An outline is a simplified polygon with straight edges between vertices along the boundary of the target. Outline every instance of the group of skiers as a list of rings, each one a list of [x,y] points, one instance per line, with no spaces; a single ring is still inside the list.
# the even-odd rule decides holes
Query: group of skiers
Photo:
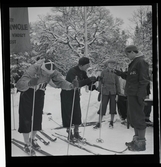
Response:
[[[145,135],[146,127],[144,109],[144,100],[147,94],[147,86],[149,83],[149,68],[148,63],[144,60],[144,56],[140,54],[136,46],[130,45],[125,48],[125,53],[131,62],[128,67],[128,70],[124,72],[115,69],[117,61],[110,59],[105,62],[105,68],[98,77],[94,76],[87,76],[86,70],[90,67],[90,62],[89,58],[85,57],[80,58],[77,66],[73,67],[67,72],[66,79],[57,71],[54,62],[48,59],[32,65],[25,71],[23,75],[16,84],[17,89],[20,91],[19,112],[19,127],[18,131],[23,134],[24,140],[26,144],[24,148],[26,152],[30,152],[34,154],[32,147],[39,149],[40,147],[36,141],[35,138],[37,131],[42,130],[42,117],[44,104],[45,92],[47,84],[62,89],[60,94],[61,100],[61,112],[63,127],[66,127],[69,141],[81,140],[83,139],[79,134],[79,125],[82,123],[81,120],[80,93],[81,87],[88,86],[90,91],[97,90],[99,93],[98,99],[100,102],[100,107],[98,112],[99,116],[99,120],[94,128],[99,128],[102,118],[106,112],[108,102],[110,101],[110,109],[111,119],[108,127],[113,127],[114,116],[116,113],[116,98],[126,95],[127,103],[127,111],[126,115],[129,123],[134,129],[134,135],[131,142],[125,143],[130,151],[142,151],[146,150],[146,142]],[[121,94],[120,84],[120,78],[126,79],[125,93]],[[99,82],[98,87],[94,84],[98,81]],[[70,129],[72,124],[74,126],[74,130]],[[30,136],[30,131],[33,134]],[[121,107],[122,103],[118,106]],[[122,106],[126,109],[126,107]]]

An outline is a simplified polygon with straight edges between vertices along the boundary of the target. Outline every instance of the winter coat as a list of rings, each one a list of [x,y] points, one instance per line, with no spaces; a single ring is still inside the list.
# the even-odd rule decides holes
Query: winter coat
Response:
[[[102,71],[101,76],[103,78],[102,82],[100,82],[99,84],[98,91],[101,92],[101,83],[103,84],[103,91],[102,89],[103,95],[108,95],[110,94],[115,95],[120,93],[120,88],[119,79],[117,75],[110,70],[108,69],[106,69]]]
[[[68,89],[66,90],[71,90],[71,83],[67,82],[59,72],[55,70],[50,76],[46,76],[42,75],[41,66],[41,64],[34,64],[29,67],[23,75],[18,81],[16,84],[16,86],[18,90],[23,92],[28,90],[30,88],[34,88],[33,86],[29,86],[28,83],[32,78],[36,77],[40,78],[38,80],[38,85],[36,86],[36,90],[41,89],[41,90],[45,90],[46,85],[49,83],[50,83],[50,85],[54,87],[52,84],[53,83],[58,87],[56,88]]]
[[[62,90],[61,93],[61,112],[63,127],[69,127],[70,125],[71,114],[73,101],[74,94],[74,90]],[[88,79],[86,72],[81,70],[80,70],[78,66],[76,66],[72,68],[68,71],[66,78],[67,81],[71,82],[75,79],[76,75],[78,78],[77,78],[79,83],[79,87],[84,87],[82,86],[88,85],[90,86],[92,82],[91,81],[89,77]],[[81,123],[81,116],[80,99],[80,89],[77,89],[75,93],[74,109],[73,112],[72,124],[76,125],[80,125]]]
[[[147,94],[147,86],[149,82],[149,66],[147,62],[145,61],[143,56],[139,56],[141,57],[137,57],[129,64],[128,68],[128,72],[123,73],[122,78],[126,79],[126,84],[125,91],[126,95],[134,95],[139,97],[143,99],[145,99],[145,98]]]

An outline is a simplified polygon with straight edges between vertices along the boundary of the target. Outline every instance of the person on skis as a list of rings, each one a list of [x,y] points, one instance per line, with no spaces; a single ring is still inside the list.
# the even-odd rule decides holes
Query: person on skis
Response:
[[[128,67],[128,71],[127,72],[123,72],[115,69],[115,73],[119,76],[120,76],[124,79],[126,79],[126,85],[125,90],[127,97],[127,119],[130,124],[134,129],[134,134],[133,138],[131,142],[127,142],[125,143],[128,147],[129,150],[134,151],[142,151],[146,150],[146,141],[145,137],[146,127],[145,117],[144,108],[144,101],[147,94],[147,86],[149,82],[149,67],[148,63],[144,60],[144,56],[139,52],[137,47],[133,45],[130,45],[125,48],[125,53],[127,56],[131,61],[131,62]]]
[[[19,110],[19,127],[18,132],[23,134],[25,145],[24,149],[28,154],[35,155],[35,151],[31,148],[33,147],[37,149],[40,149],[40,147],[35,140],[36,132],[42,130],[42,117],[44,104],[44,100],[46,87],[49,82],[52,87],[52,83],[56,84],[58,88],[60,88],[68,90],[74,89],[75,86],[77,86],[77,81],[74,80],[73,82],[69,83],[68,81],[64,80],[61,74],[56,70],[55,65],[51,60],[47,59],[48,60],[45,60],[41,63],[36,63],[32,65],[27,69],[23,75],[18,81],[16,84],[17,89],[22,93],[20,93]],[[35,101],[34,106],[33,129],[31,129],[32,120],[33,101],[34,103]],[[35,99],[33,99],[34,95],[34,91],[35,93]],[[32,132],[31,135],[30,137],[30,132]]]
[[[71,68],[67,73],[66,79],[68,82],[72,82],[75,78],[77,76],[78,81],[79,85],[79,89],[76,89],[74,103],[74,107],[72,120],[71,119],[72,106],[73,102],[73,98],[74,90],[62,90],[61,93],[61,112],[63,127],[65,127],[67,128],[66,132],[68,133],[68,140],[72,141],[81,140],[82,140],[82,138],[79,134],[79,126],[82,122],[81,121],[81,116],[80,97],[80,88],[86,85],[91,86],[93,86],[88,90],[94,90],[95,88],[95,86],[93,85],[97,80],[95,76],[88,77],[86,73],[86,71],[90,66],[89,62],[90,64],[89,58],[85,57],[81,57],[83,58],[80,58],[77,66]],[[70,132],[70,126],[71,120],[74,127],[74,134],[72,133],[72,129]]]
[[[110,59],[106,61],[104,65],[105,65],[105,70],[102,71],[101,76],[102,79],[101,80],[99,83],[99,86],[97,90],[100,92],[99,95],[98,100],[101,101],[100,108],[98,112],[97,112],[99,115],[99,120],[97,124],[93,128],[95,129],[100,128],[101,121],[103,117],[106,113],[108,103],[110,100],[110,109],[111,119],[109,125],[110,128],[113,128],[113,125],[114,117],[116,113],[116,97],[120,92],[120,88],[118,76],[114,73],[114,69],[116,68],[117,63],[114,59]],[[102,99],[102,101],[100,100]],[[102,98],[101,97],[102,95]]]

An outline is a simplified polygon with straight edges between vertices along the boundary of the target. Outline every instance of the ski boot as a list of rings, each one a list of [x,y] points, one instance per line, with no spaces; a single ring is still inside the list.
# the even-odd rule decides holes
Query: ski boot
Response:
[[[32,139],[32,142],[30,137],[30,142],[32,143],[32,147],[36,149],[36,150],[40,150],[42,148],[37,144],[36,139]]]
[[[131,151],[145,151],[146,149],[146,140],[144,139],[138,139],[133,143],[134,144],[127,148]]]
[[[93,128],[93,129],[97,129],[100,128],[100,123],[97,123]]]
[[[67,140],[73,143],[76,143],[77,141],[74,136],[71,129],[71,132],[69,134],[69,129],[66,130],[66,131],[68,134]]]
[[[31,146],[26,144],[23,149],[27,154],[32,156],[36,156],[36,155],[35,151],[31,148]]]
[[[74,132],[74,136],[77,141],[81,141],[84,142],[86,140],[80,136],[79,133],[80,132]]]
[[[134,135],[132,141],[131,142],[127,142],[124,144],[128,147],[132,147],[137,140],[138,136]]]
[[[109,125],[109,129],[110,127],[112,130],[113,126],[113,121],[110,121]]]

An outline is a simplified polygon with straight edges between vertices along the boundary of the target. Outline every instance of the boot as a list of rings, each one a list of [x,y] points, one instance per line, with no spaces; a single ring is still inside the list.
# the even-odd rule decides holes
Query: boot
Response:
[[[134,145],[135,141],[137,141],[138,136],[134,135],[132,141],[131,142],[127,142],[124,144],[128,147],[132,147],[130,146]]]
[[[93,128],[93,129],[97,129],[100,128],[100,123],[97,123]]]
[[[110,121],[109,125],[109,129],[110,127],[112,130],[113,126],[113,121]]]
[[[127,148],[131,151],[145,151],[146,149],[146,140],[144,139],[137,139],[131,147],[129,147]]]
[[[35,151],[31,148],[31,146],[26,144],[23,149],[27,154],[32,156],[36,156],[36,155]]]
[[[41,148],[36,141],[36,139],[32,139],[32,140],[31,142],[31,137],[29,140],[31,144],[32,142],[32,147],[38,150],[42,149]]]
[[[80,141],[84,139],[79,135],[79,132],[74,132],[74,136],[76,139],[76,140]]]
[[[76,143],[76,139],[75,139],[73,134],[71,129],[71,133],[69,129],[67,129],[66,132],[68,133],[68,137],[67,138],[69,141],[74,143],[75,141]],[[70,133],[69,134],[69,132],[70,132]]]

